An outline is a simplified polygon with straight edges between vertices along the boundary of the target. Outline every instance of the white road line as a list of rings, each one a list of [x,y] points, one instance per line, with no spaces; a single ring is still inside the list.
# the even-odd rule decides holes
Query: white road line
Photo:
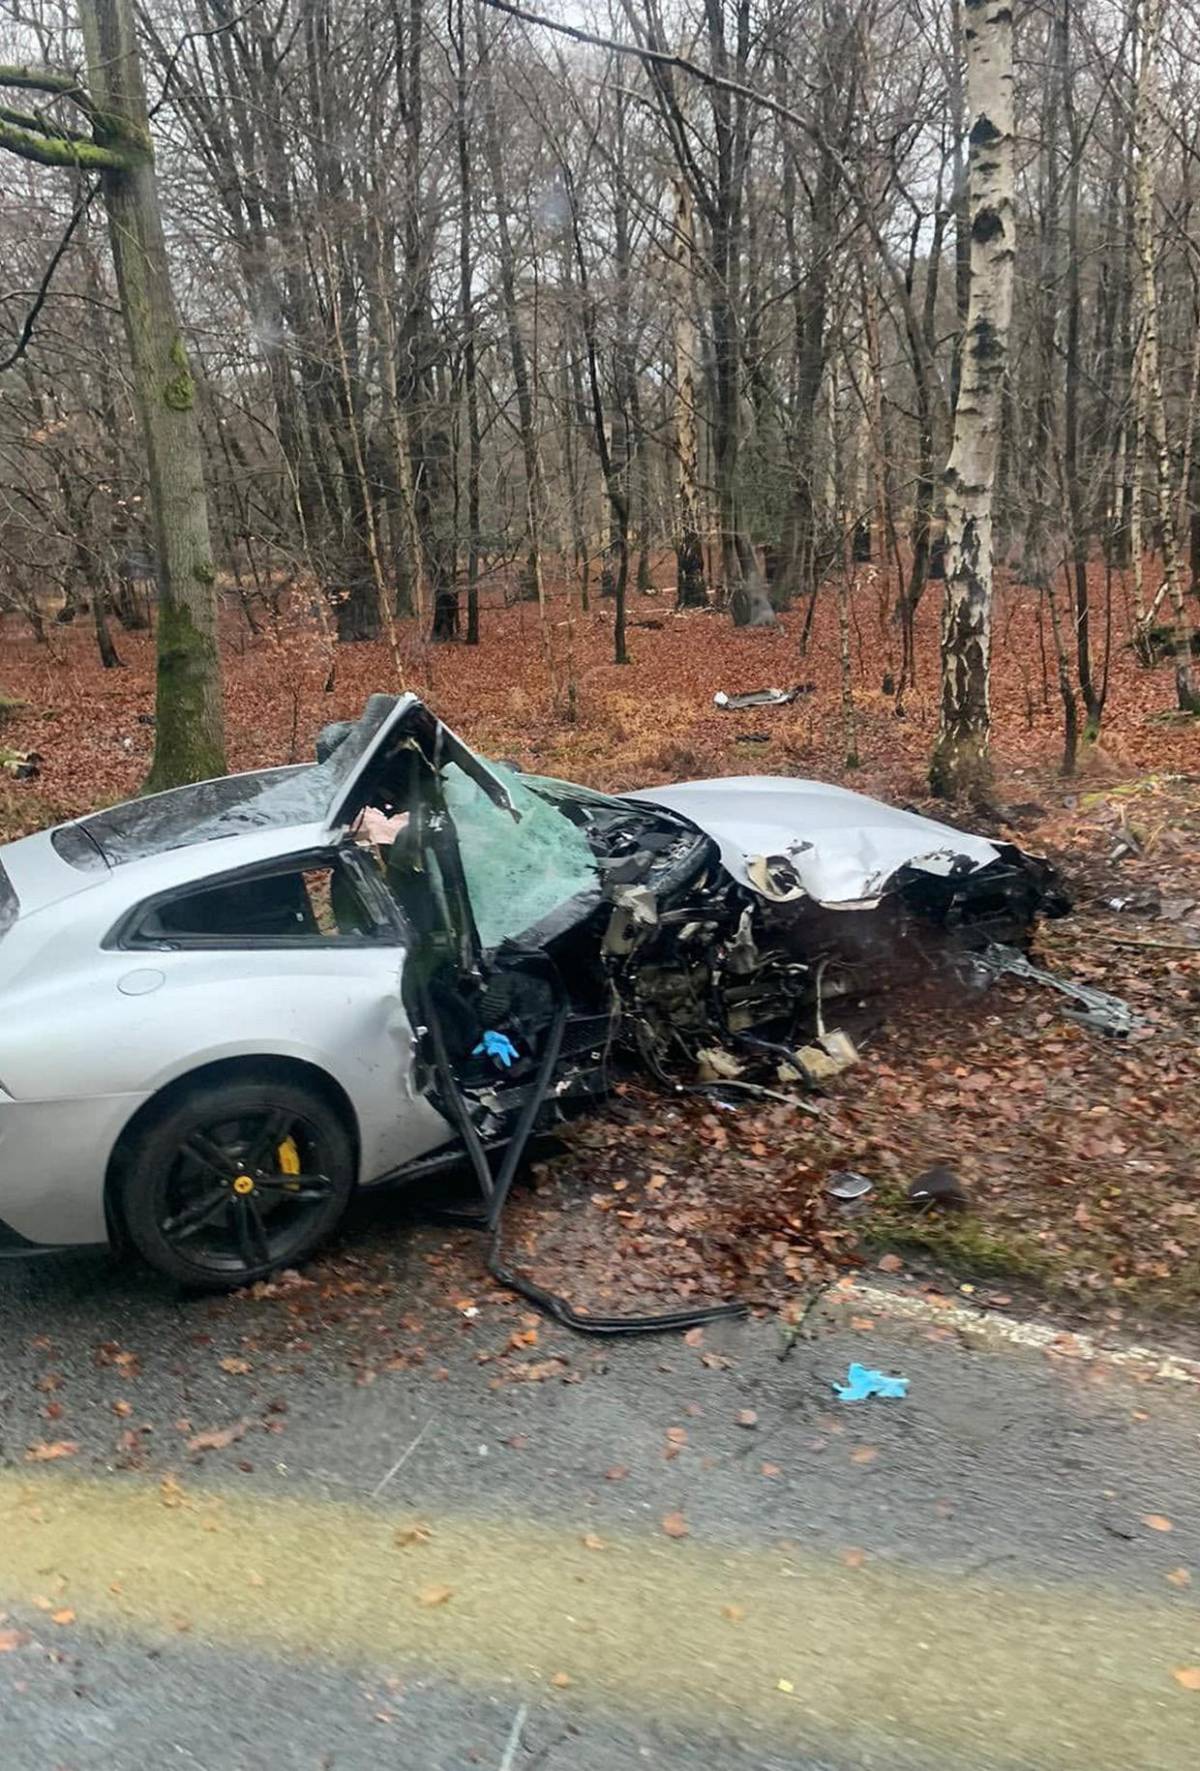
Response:
[[[512,1771],[516,1753],[527,1717],[529,1705],[525,1703],[520,1706],[515,1717],[504,1754],[499,1767],[499,1771]]]
[[[1069,1360],[1106,1365],[1138,1374],[1200,1386],[1200,1362],[1159,1348],[1140,1346],[1104,1346],[1091,1335],[989,1311],[982,1311],[958,1302],[935,1301],[922,1294],[908,1293],[862,1282],[849,1282],[826,1294],[827,1303],[841,1298],[878,1315],[954,1329],[982,1341],[1040,1351]]]
[[[372,1491],[371,1498],[377,1498],[396,1475],[419,1445],[433,1423],[432,1419],[426,1422],[414,1439]]]

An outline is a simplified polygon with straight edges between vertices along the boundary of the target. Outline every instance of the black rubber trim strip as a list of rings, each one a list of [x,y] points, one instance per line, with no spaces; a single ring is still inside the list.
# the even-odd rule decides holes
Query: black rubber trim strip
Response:
[[[487,1222],[491,1237],[487,1261],[488,1271],[499,1283],[523,1297],[572,1331],[592,1335],[627,1335],[680,1331],[747,1314],[747,1305],[735,1302],[655,1315],[601,1316],[575,1310],[567,1301],[507,1267],[502,1260],[502,1214],[539,1111],[551,1086],[569,1014],[569,1003],[563,992],[545,1040],[534,1086],[526,1100],[506,1150],[499,1173],[493,1171],[450,1064],[436,1007],[428,990],[423,990],[422,1013],[429,1027],[435,1067],[451,1117],[458,1130],[487,1205]]]

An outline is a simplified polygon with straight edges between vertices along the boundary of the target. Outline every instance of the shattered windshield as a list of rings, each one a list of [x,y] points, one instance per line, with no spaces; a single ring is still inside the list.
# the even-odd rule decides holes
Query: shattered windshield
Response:
[[[487,949],[526,931],[572,897],[599,891],[598,865],[585,833],[526,784],[521,775],[493,762],[488,766],[504,783],[520,816],[518,823],[508,811],[496,805],[457,765],[448,765],[441,774],[446,805],[453,821],[480,942]]]
[[[628,803],[619,797],[556,778],[524,773],[516,777],[543,798],[567,804],[571,803],[608,810],[628,816],[630,809]],[[507,774],[499,765],[490,764],[496,771]]]

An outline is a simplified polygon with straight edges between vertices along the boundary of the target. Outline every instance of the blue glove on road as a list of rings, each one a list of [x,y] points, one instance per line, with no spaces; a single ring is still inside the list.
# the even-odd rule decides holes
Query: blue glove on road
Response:
[[[908,1380],[904,1378],[893,1378],[851,1362],[848,1371],[848,1381],[846,1385],[833,1384],[833,1388],[843,1402],[861,1401],[874,1396],[886,1398],[905,1398],[908,1388]]]

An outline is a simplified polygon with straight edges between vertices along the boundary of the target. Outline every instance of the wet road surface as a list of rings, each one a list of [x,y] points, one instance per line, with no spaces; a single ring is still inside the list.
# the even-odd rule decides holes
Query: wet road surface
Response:
[[[1056,1345],[1027,1348],[969,1334],[935,1302],[902,1319],[862,1298],[829,1296],[787,1358],[771,1322],[723,1323],[699,1337],[601,1343],[574,1338],[495,1298],[462,1296],[458,1242],[425,1229],[316,1270],[321,1283],[217,1302],[191,1299],[96,1256],[0,1268],[0,1718],[6,1771],[150,1767],[602,1771],[631,1766],[917,1771],[1191,1770],[1200,1740],[1200,1517],[1200,1386]],[[830,1388],[852,1358],[910,1378],[907,1399],[841,1405]]]

